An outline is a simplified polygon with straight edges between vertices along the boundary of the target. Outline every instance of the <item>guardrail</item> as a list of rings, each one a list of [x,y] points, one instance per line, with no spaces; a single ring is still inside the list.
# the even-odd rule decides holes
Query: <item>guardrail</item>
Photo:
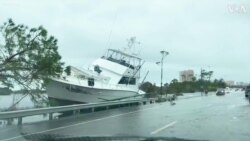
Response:
[[[109,109],[110,106],[117,106],[117,104],[120,108],[120,105],[129,104],[129,105],[133,104],[137,104],[142,105],[140,104],[145,104],[148,102],[153,103],[155,102],[154,99],[145,99],[141,100],[137,100],[121,101],[104,102],[100,103],[84,104],[71,105],[65,106],[61,106],[45,108],[32,109],[24,110],[12,111],[4,112],[0,112],[0,119],[7,119],[18,118],[18,125],[21,125],[22,123],[22,118],[25,117],[29,116],[38,115],[49,114],[49,120],[52,120],[53,118],[53,113],[57,113],[69,111],[73,111],[74,115],[79,114],[81,109],[91,109],[92,112],[94,112],[96,108],[105,107],[107,108],[105,109]]]

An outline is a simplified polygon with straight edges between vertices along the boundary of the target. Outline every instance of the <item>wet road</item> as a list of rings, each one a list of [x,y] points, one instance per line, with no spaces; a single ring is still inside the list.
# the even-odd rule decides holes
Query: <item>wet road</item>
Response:
[[[23,136],[19,133],[26,133],[26,135],[45,134],[51,134],[75,136],[148,136],[175,137],[189,139],[207,140],[220,141],[225,140],[232,141],[237,140],[246,141],[250,141],[250,104],[245,100],[243,92],[235,92],[219,97],[212,94],[208,96],[200,96],[200,95],[192,97],[186,99],[182,98],[176,101],[176,105],[172,106],[168,103],[153,104],[136,107],[137,106],[115,109],[82,115],[75,117],[69,117],[52,121],[45,121],[37,123],[24,124],[22,127],[11,126],[3,128],[0,128],[0,141],[16,141],[25,140]]]

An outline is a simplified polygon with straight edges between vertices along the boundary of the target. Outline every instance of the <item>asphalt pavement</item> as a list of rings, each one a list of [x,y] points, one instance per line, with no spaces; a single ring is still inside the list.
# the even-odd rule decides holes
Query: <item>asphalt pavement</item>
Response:
[[[82,114],[76,117],[67,117],[51,121],[44,121],[33,123],[26,123],[19,127],[14,125],[0,128],[0,141],[19,141],[26,140],[29,136],[40,135],[53,135],[77,137],[82,136],[92,136],[96,137],[101,136],[113,136],[117,137],[122,136],[162,137],[173,137],[196,140],[229,141],[236,141],[234,140],[246,141],[250,141],[250,104],[245,98],[243,92],[232,92],[223,96],[217,96],[214,94],[210,94],[207,96],[202,96],[198,94],[181,97],[176,101],[175,100],[176,105],[172,105],[168,102],[121,108],[113,109],[86,114]]]

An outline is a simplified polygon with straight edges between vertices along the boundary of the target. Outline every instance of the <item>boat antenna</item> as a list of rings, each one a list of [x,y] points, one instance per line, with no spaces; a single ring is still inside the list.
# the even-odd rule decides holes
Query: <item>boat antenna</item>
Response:
[[[107,44],[106,46],[107,50],[111,45],[111,38],[113,31],[117,18],[117,14],[118,8],[115,13],[114,19],[112,25],[108,38]]]
[[[124,47],[124,52],[127,52],[133,55],[137,56],[139,54],[139,50],[136,54],[136,48],[135,50],[136,46],[137,45],[139,45],[142,44],[138,41],[136,41],[136,37],[134,36],[133,36],[128,39],[127,40],[127,47]],[[129,51],[131,52],[128,52]]]

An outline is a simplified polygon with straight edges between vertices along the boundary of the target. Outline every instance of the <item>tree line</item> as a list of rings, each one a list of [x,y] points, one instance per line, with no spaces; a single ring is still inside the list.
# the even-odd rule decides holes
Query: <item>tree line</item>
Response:
[[[219,88],[225,88],[226,86],[226,84],[224,80],[222,79],[216,79],[212,81],[208,80],[204,80],[200,79],[196,80],[197,79],[193,79],[193,81],[188,81],[180,82],[176,79],[174,79],[169,83],[165,83],[163,86],[163,94],[175,94],[179,95],[183,93],[204,92],[203,91],[207,90],[208,91],[215,91]],[[160,86],[155,86],[157,85],[150,82],[146,82],[142,84],[140,88],[142,90],[148,94],[157,95],[161,93]]]

